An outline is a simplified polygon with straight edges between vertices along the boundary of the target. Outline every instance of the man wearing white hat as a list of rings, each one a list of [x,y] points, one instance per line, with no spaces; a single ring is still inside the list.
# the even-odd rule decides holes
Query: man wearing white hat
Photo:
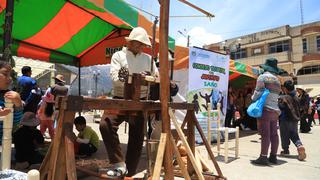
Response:
[[[130,122],[127,115],[119,115],[104,114],[100,123],[100,130],[109,158],[110,162],[113,166],[107,170],[106,174],[111,177],[133,176],[136,172],[137,167],[141,153],[144,136],[144,122],[142,113],[141,112],[134,116],[130,116]],[[143,53],[143,49],[147,46],[151,46],[151,44],[147,33],[142,27],[136,27],[130,33],[129,37],[126,37],[127,43],[127,47],[125,47],[120,51],[116,52],[111,59],[111,63],[110,74],[112,79],[113,89],[113,98],[122,99],[124,96],[124,84],[129,74],[136,73],[143,73],[149,72],[153,75],[158,76],[158,71],[155,63],[151,61],[151,56]],[[129,124],[129,137],[126,158],[122,154],[120,146],[119,138],[117,133],[118,127],[123,121],[127,121]],[[147,98],[147,86],[141,86],[141,98]],[[150,72],[152,65],[154,72]]]

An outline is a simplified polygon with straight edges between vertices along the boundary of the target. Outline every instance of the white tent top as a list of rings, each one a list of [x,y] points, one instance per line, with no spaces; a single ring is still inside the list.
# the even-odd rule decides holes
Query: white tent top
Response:
[[[44,75],[52,71],[55,71],[54,65],[55,64],[46,62],[30,59],[22,57],[18,57],[14,56],[15,64],[16,62],[14,69],[18,74],[18,78],[19,77],[22,75],[21,70],[23,66],[30,66],[32,70],[32,74],[31,77],[35,79],[38,79]]]

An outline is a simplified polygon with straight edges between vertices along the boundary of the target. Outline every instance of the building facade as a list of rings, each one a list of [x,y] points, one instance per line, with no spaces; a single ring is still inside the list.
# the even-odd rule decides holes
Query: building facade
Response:
[[[225,41],[205,46],[205,48],[230,54],[231,59],[239,61],[243,63],[257,67],[265,62],[265,59],[272,57],[278,59],[278,66],[297,77],[298,84],[307,87],[305,88],[320,86],[320,21],[292,27],[287,25],[259,32],[225,40]]]

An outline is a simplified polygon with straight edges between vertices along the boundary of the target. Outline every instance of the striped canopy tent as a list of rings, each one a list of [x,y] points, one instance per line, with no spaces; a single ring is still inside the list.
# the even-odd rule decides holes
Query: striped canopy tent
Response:
[[[153,22],[150,21],[144,16],[136,9],[131,6],[123,0],[87,0],[94,3],[99,6],[102,6],[110,12],[111,12],[115,15],[123,20],[129,24],[133,27],[135,27],[139,26],[145,28],[151,38],[153,34]],[[175,40],[171,37],[169,35],[168,47],[173,51],[175,47]],[[157,28],[156,33],[156,42],[159,42],[159,28]]]
[[[251,66],[240,63],[233,60],[230,60],[229,71],[229,82],[235,87],[241,87],[243,86],[249,81],[255,80],[258,76],[259,70]],[[176,45],[175,51],[175,55],[174,70],[188,69],[189,65],[189,49],[185,47],[177,46]]]
[[[102,64],[109,63],[105,58],[97,60],[93,57],[89,56],[91,51],[97,47],[102,48],[107,43],[113,43],[124,44],[125,40],[112,41],[120,37],[123,39],[130,33],[132,26],[106,10],[87,0],[21,0],[19,1],[14,1],[13,26],[12,33],[13,42],[12,48],[12,54],[18,56],[36,59],[49,62],[66,64],[80,66]],[[4,28],[6,0],[0,0],[0,25]],[[4,32],[3,28],[0,28],[0,35],[3,40]],[[2,52],[3,46],[1,41],[0,46]],[[104,53],[99,56],[105,57],[105,49]]]

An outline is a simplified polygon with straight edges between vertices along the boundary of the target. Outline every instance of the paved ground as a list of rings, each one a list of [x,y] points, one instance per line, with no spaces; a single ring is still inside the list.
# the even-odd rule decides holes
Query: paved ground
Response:
[[[248,180],[252,179],[265,180],[275,180],[279,179],[284,180],[288,179],[289,180],[296,179],[311,180],[318,179],[320,171],[320,126],[318,125],[313,127],[311,133],[305,134],[300,134],[300,137],[306,149],[307,157],[306,161],[298,161],[296,148],[292,144],[290,147],[291,157],[278,157],[279,161],[279,165],[273,165],[266,167],[256,166],[250,163],[250,160],[256,159],[258,157],[260,149],[260,139],[256,132],[250,131],[241,131],[240,136],[240,144],[239,159],[229,158],[229,163],[224,163],[222,156],[218,156],[217,160],[224,176],[231,180]],[[124,133],[124,125],[123,123],[119,130],[120,138],[121,143],[125,144],[127,141],[127,134]],[[146,166],[146,156],[143,152],[139,167],[139,171],[143,171]],[[106,158],[105,150],[102,143],[102,147],[96,156],[97,159]],[[199,149],[204,158],[207,156],[204,146],[198,146]],[[94,123],[90,123],[88,124],[99,132],[98,124]],[[136,175],[141,177],[144,173],[140,173]],[[279,146],[278,152],[280,153],[281,147]],[[93,179],[88,177],[80,179]],[[213,147],[213,151],[215,151],[215,147]],[[218,154],[214,153],[215,157]],[[100,133],[99,135],[101,139]],[[124,149],[125,145],[123,145]]]
[[[278,157],[279,161],[279,165],[273,165],[265,167],[257,166],[251,164],[250,161],[258,157],[260,149],[260,139],[256,132],[252,131],[240,131],[240,145],[239,158],[235,159],[231,157],[229,163],[224,163],[222,156],[217,156],[214,145],[213,147],[214,154],[216,158],[224,176],[231,180],[248,180],[252,179],[265,180],[290,180],[295,179],[312,180],[319,179],[320,169],[320,127],[318,124],[313,127],[311,133],[305,134],[300,134],[300,137],[306,149],[307,157],[306,161],[298,161],[296,149],[292,144],[290,148],[291,156],[289,157]],[[107,162],[107,156],[102,140],[98,152],[92,157],[94,160]],[[124,130],[124,122],[118,131],[124,152],[126,151],[126,144],[128,137]],[[139,173],[135,176],[140,177],[143,177],[143,172],[146,168],[146,153],[143,151],[139,166]],[[99,124],[96,123],[90,114],[87,118],[88,125],[95,129],[101,141],[102,139],[99,130]],[[79,174],[77,179],[86,180],[93,180],[97,178],[87,176]],[[202,156],[206,158],[207,156],[204,146],[198,146]],[[281,147],[279,147],[278,152],[281,152]],[[208,162],[213,168],[212,162]]]

